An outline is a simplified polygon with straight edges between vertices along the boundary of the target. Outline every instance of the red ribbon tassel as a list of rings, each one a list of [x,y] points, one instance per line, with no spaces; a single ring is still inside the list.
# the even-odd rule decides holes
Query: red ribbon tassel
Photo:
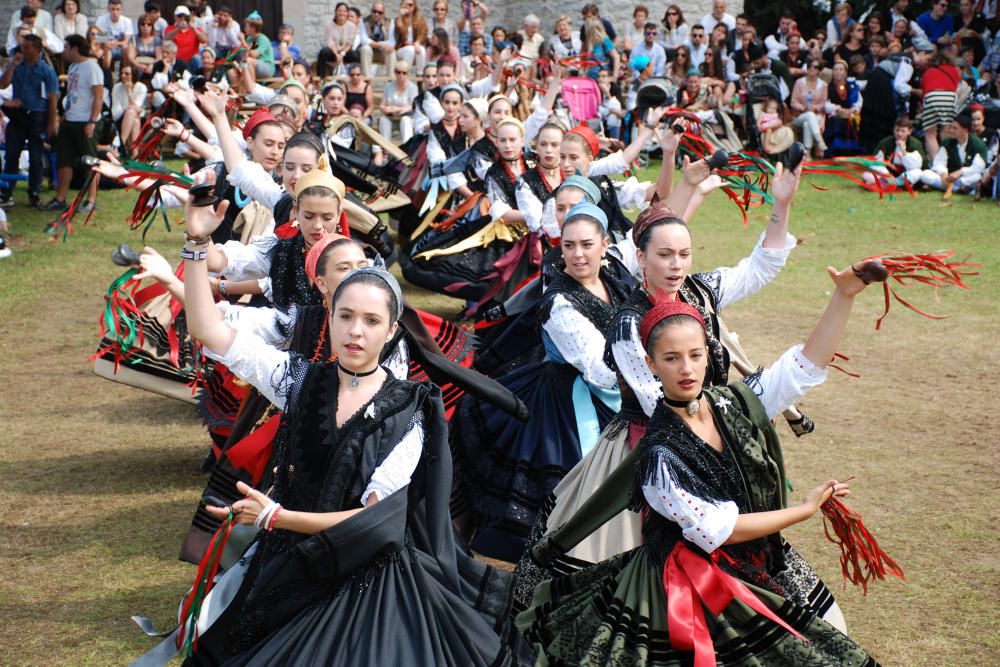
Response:
[[[705,611],[717,616],[736,598],[800,639],[805,639],[771,610],[744,584],[721,570],[716,563],[696,554],[681,539],[668,557],[664,573],[664,588],[667,595],[668,629],[670,641],[673,648],[680,651],[694,651],[694,667],[715,667],[717,663],[712,639],[707,627]]]
[[[876,580],[884,580],[888,573],[905,581],[904,572],[899,566],[880,546],[861,521],[861,515],[853,511],[838,498],[833,497],[821,506],[824,518],[824,530],[828,539],[838,545],[841,550],[841,562],[845,585],[849,581],[855,585],[860,585],[866,596],[869,582]]]
[[[965,261],[953,261],[956,253],[952,251],[939,251],[918,255],[902,253],[896,255],[882,254],[870,257],[862,261],[876,260],[882,263],[888,271],[890,279],[899,285],[906,286],[914,284],[922,284],[937,288],[954,286],[967,290],[972,290],[964,281],[964,276],[978,275],[978,272],[969,270],[982,264]],[[925,317],[932,319],[944,319],[944,317],[926,313],[918,309],[902,298],[887,280],[883,285],[885,305],[884,311],[875,324],[878,331],[889,312],[891,303],[893,298],[907,308]]]

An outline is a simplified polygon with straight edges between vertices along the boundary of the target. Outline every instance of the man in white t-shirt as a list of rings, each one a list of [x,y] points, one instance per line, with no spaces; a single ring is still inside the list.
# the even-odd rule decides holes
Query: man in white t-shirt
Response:
[[[710,34],[718,23],[724,23],[730,31],[734,30],[736,23],[735,18],[726,12],[726,0],[714,0],[712,6],[712,11],[701,19],[700,23],[704,28],[706,34]]]
[[[113,59],[120,60],[124,51],[134,39],[135,28],[131,19],[123,15],[122,8],[122,0],[108,0],[107,13],[97,18],[95,25],[103,34],[102,39],[106,38],[105,47],[111,49]]]
[[[95,126],[101,117],[105,91],[103,70],[90,55],[89,43],[82,35],[70,35],[65,39],[64,60],[68,63],[66,95],[64,99],[65,117],[59,128],[56,142],[58,171],[58,182],[57,193],[54,199],[42,206],[42,210],[62,211],[67,208],[67,197],[74,170],[82,168],[79,160],[85,156],[96,156]],[[99,179],[94,178],[87,199],[78,210],[82,213],[88,213],[93,209]]]

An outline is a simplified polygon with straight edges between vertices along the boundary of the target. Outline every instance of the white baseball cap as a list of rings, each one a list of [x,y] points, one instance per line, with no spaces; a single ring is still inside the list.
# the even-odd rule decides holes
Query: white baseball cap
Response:
[[[190,16],[190,11],[188,7],[184,5],[179,5],[175,10],[174,14],[175,16],[179,15],[183,15]]]

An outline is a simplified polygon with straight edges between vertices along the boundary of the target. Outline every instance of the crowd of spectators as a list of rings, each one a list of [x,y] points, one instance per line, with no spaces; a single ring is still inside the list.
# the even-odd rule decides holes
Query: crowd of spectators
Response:
[[[640,88],[657,85],[675,105],[696,116],[715,142],[731,151],[746,148],[777,156],[799,139],[815,157],[873,153],[898,167],[885,178],[907,179],[908,184],[995,197],[1000,106],[1000,23],[996,2],[938,0],[917,16],[907,0],[858,14],[848,1],[836,4],[828,21],[804,35],[792,13],[784,12],[776,25],[758,25],[748,14],[729,14],[725,0],[715,0],[705,17],[685,17],[679,5],[635,5],[631,20],[616,26],[601,14],[599,4],[583,4],[577,19],[562,14],[549,26],[530,13],[516,26],[491,23],[489,6],[479,0],[462,0],[456,19],[448,0],[402,0],[395,8],[376,0],[366,10],[341,2],[324,26],[323,45],[316,54],[302,50],[290,25],[266,26],[259,12],[237,18],[227,5],[202,0],[163,17],[157,2],[146,2],[141,16],[124,16],[121,0],[110,0],[100,16],[84,17],[76,0],[63,0],[47,10],[41,0],[29,0],[12,15],[2,54],[7,58],[0,77],[5,147],[0,205],[11,206],[13,186],[27,174],[27,204],[55,211],[63,209],[73,171],[81,156],[94,154],[99,144],[133,145],[145,116],[198,75],[247,99],[271,103],[277,87],[285,101],[292,80],[308,117],[332,107],[357,117],[400,142],[420,131],[419,97],[455,81],[474,97],[513,92],[522,116],[536,111],[544,96],[533,93],[571,73],[593,79],[600,96],[598,126],[607,138],[627,139],[634,127]],[[43,204],[40,193],[46,176],[55,180],[55,197]],[[340,80],[332,95],[322,84]]]

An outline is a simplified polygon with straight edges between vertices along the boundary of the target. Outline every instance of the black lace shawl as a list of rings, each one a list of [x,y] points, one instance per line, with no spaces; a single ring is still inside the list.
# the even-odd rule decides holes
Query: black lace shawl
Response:
[[[310,281],[305,271],[304,260],[304,239],[300,233],[288,238],[279,238],[269,252],[271,261],[270,272],[272,295],[272,301],[277,307],[286,309],[293,304],[304,305],[318,305],[323,303],[322,295]]]
[[[660,401],[649,420],[646,433],[638,445],[641,452],[631,496],[630,509],[648,513],[643,528],[644,541],[656,563],[661,567],[677,541],[684,538],[679,525],[649,508],[642,491],[642,486],[657,483],[661,474],[661,462],[665,462],[672,481],[685,491],[712,503],[735,502],[741,514],[780,509],[784,503],[780,448],[773,430],[759,401],[746,386],[738,382],[728,387],[718,387],[706,390],[716,424],[724,443],[723,451],[719,453],[690,430],[673,410]],[[719,547],[734,560],[719,558],[719,565],[736,576],[781,594],[771,577],[783,567],[783,552],[779,534],[742,543]],[[724,411],[714,407],[721,397],[731,402]],[[688,547],[707,556],[696,544],[688,542]]]
[[[491,192],[490,183],[495,183],[497,192],[502,196],[504,202],[513,208],[517,208],[516,193],[516,183],[511,180],[505,168],[502,160],[498,160],[489,168],[484,178],[487,195]]]
[[[556,193],[554,188],[550,190],[537,167],[524,172],[521,176],[531,191],[543,204]]]
[[[612,269],[610,264],[601,266],[600,277],[609,295],[610,303],[606,303],[584,287],[576,280],[561,270],[555,275],[542,297],[539,313],[538,324],[539,328],[550,319],[555,296],[562,295],[601,332],[605,331],[618,306],[626,297],[631,287],[631,278],[623,280],[621,275]]]
[[[467,139],[463,132],[459,129],[456,130],[454,136],[450,135],[441,122],[431,125],[430,131],[434,134],[448,159],[455,157],[466,149]]]

